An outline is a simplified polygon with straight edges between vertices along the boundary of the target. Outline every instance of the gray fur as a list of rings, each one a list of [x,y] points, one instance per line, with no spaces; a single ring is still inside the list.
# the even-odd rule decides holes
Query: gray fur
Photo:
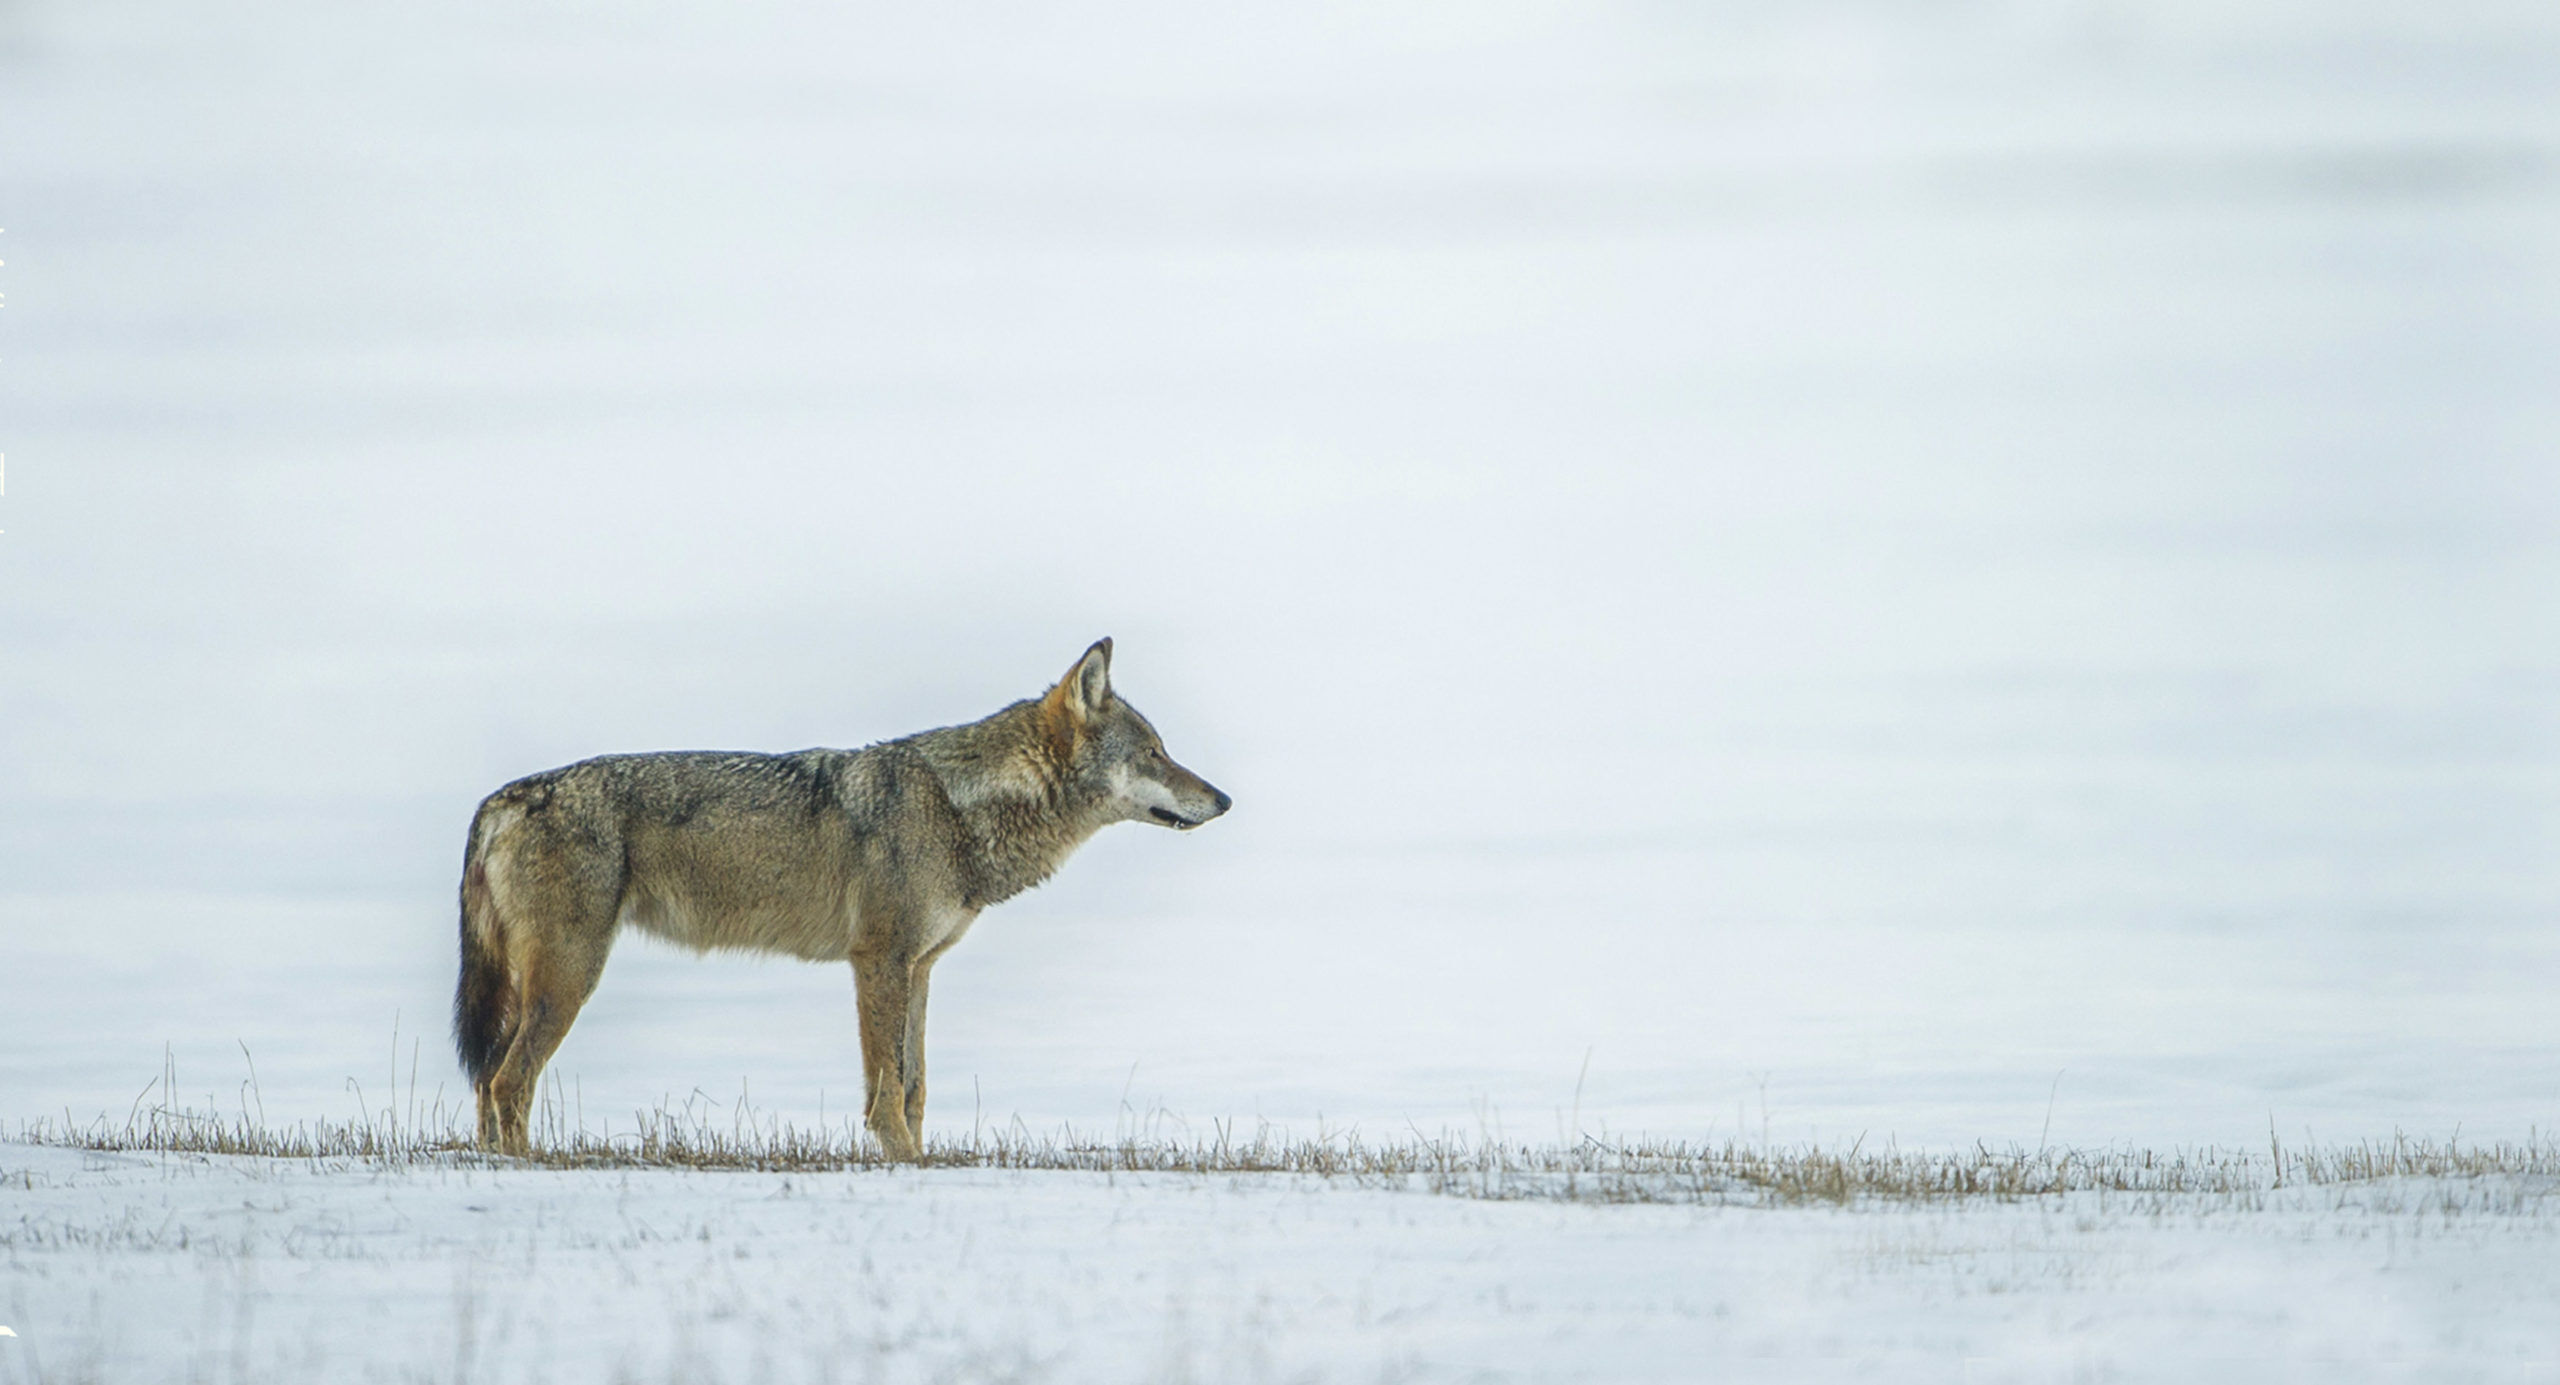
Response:
[[[483,1145],[521,1153],[535,1081],[593,987],[618,929],[630,926],[700,950],[735,948],[853,965],[866,1077],[865,1121],[892,1157],[918,1158],[924,1097],[923,1023],[929,969],[985,908],[1041,883],[1101,827],[1125,820],[1192,828],[1227,811],[1229,797],[1168,758],[1153,727],[1109,686],[1110,640],[1101,640],[1043,697],[1015,703],[984,719],[852,750],[814,749],[793,753],[677,752],[599,757],[516,780],[486,798],[474,818],[463,875],[456,1043],[474,1082]]]

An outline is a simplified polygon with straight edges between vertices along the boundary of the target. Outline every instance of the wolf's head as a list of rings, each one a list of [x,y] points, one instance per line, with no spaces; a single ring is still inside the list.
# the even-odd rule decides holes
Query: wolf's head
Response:
[[[1149,822],[1187,831],[1225,813],[1232,798],[1170,758],[1153,726],[1110,687],[1111,641],[1107,638],[1094,643],[1042,701],[1042,713],[1056,733],[1066,780],[1084,797],[1105,804],[1120,820]]]

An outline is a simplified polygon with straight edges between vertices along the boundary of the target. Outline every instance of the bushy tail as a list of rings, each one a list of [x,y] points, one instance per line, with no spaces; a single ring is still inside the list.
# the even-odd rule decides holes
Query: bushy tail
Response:
[[[460,892],[460,969],[453,1011],[454,1038],[462,1065],[477,1087],[495,1070],[512,1037],[512,982],[507,964],[502,925],[488,876],[487,859],[490,833],[485,830],[489,809],[485,804],[473,825]]]

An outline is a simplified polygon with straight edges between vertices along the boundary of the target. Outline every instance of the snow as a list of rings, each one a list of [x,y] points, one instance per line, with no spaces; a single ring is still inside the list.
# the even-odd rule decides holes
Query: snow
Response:
[[[1265,867],[1245,823],[1236,843],[1127,828],[1089,848],[1054,884],[992,912],[938,968],[929,1041],[932,1132],[1009,1122],[1108,1130],[1137,1117],[1201,1135],[1216,1119],[1400,1136],[1409,1128],[1553,1141],[1581,1129],[1705,1139],[1880,1141],[2255,1146],[2273,1124],[2289,1143],[2416,1136],[2514,1139],[2560,1127],[2560,1057],[2548,1002],[2560,935],[2531,916],[2480,923],[2454,939],[2415,923],[2346,925],[2324,915],[2237,927],[2171,926],[2141,912],[2053,920],[2043,932],[1918,907],[1884,918],[1756,917],[1742,874],[1672,852],[1306,854]],[[232,1113],[253,1101],[274,1120],[334,1119],[464,1096],[444,1032],[453,976],[450,884],[404,899],[147,896],[0,897],[0,928],[40,987],[22,989],[0,1017],[0,1087],[12,1118],[124,1116],[170,1053],[177,1085],[153,1098]],[[808,1123],[857,1095],[853,990],[845,967],[681,952],[626,938],[552,1069],[589,1125],[627,1129],[633,1113],[700,1098]],[[1530,941],[1543,917],[1573,920],[1561,952]]]
[[[1113,634],[1124,689],[1238,808],[1196,835],[1122,829],[979,926],[936,975],[930,1124],[1310,1128],[2145,1147],[2545,1133],[2560,1125],[2560,487],[2560,11],[2548,5],[2219,3],[1176,6],[1121,0],[1049,15],[972,6],[506,0],[405,11],[296,0],[186,10],[134,0],[14,0],[0,31],[0,1120],[121,1118],[169,1063],[177,1101],[298,1121],[458,1097],[442,1039],[461,834],[477,796],[515,775],[609,750],[855,744],[992,711]],[[846,1377],[1228,1375],[1520,1374],[1679,1378],[1693,1355],[1908,1378],[2137,1376],[2194,1354],[2233,1378],[2532,1374],[2552,1259],[2541,1212],[2015,1206],[1838,1211],[1490,1205],[1344,1185],[940,1173],[773,1179],[127,1163],[8,1145],[9,1349],[223,1379],[230,1346],[452,1375],[457,1343],[564,1344],[555,1371],[664,1375],[689,1342],[734,1380],[767,1341],[785,1378],[843,1347]],[[554,1065],[559,1101],[598,1126],[688,1100],[841,1118],[856,1044],[842,969],[678,954],[626,943]]]
[[[2023,1203],[1806,1209],[1497,1202],[1312,1179],[937,1170],[807,1175],[411,1168],[115,1155],[0,1143],[9,1197],[0,1303],[22,1337],[0,1348],[1,1381],[88,1371],[106,1379],[411,1380],[1687,1381],[1739,1373],[1770,1380],[2034,1381],[2535,1380],[2560,1367],[2560,1230],[2550,1180],[2410,1181],[2267,1192],[2253,1199],[2071,1196]]]

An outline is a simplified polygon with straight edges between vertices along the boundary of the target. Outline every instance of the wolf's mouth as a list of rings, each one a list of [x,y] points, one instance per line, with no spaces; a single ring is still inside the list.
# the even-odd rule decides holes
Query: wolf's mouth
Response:
[[[1196,821],[1184,818],[1161,807],[1150,807],[1149,812],[1156,820],[1178,829],[1188,830],[1199,825]]]

